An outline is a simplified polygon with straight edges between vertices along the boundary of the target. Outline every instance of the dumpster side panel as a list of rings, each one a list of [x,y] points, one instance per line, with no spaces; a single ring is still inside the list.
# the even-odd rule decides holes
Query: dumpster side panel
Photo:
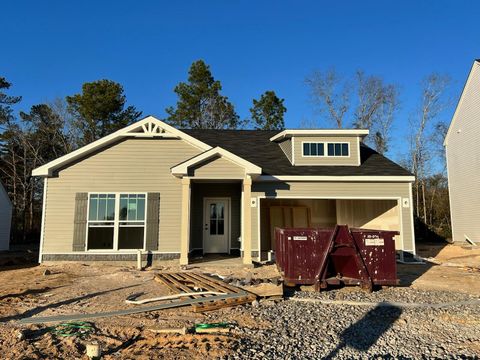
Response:
[[[399,232],[391,231],[379,231],[363,229],[352,229],[351,232],[359,248],[374,285],[394,285],[398,284],[396,268],[396,262],[395,241],[394,237]]]

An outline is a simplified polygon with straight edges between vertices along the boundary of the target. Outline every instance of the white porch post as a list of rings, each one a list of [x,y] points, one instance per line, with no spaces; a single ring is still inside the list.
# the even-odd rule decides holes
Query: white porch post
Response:
[[[252,264],[252,258],[251,253],[252,245],[251,232],[252,234],[251,223],[251,189],[252,181],[251,177],[247,175],[243,181],[243,201],[242,206],[243,210],[242,227],[242,234],[243,256],[243,262],[246,266]]]
[[[180,265],[187,265],[188,263],[189,244],[190,228],[190,178],[186,177],[181,179],[182,187],[182,200],[181,223],[181,234],[180,257]]]

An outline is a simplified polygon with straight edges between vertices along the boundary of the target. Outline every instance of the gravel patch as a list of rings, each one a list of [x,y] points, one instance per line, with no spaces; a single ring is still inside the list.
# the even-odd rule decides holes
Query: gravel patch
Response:
[[[479,299],[479,297],[467,294],[444,291],[429,291],[403,287],[389,287],[370,293],[361,290],[355,287],[345,287],[340,289],[320,292],[309,292],[301,291],[293,293],[293,297],[322,299],[329,300],[344,300],[353,301],[376,302],[393,302],[416,303],[434,304],[446,302],[465,301]]]
[[[229,359],[319,359],[323,358],[344,359],[478,359],[480,355],[480,306],[476,305],[450,307],[441,309],[427,308],[418,309],[412,308],[329,305],[318,303],[303,303],[287,300],[277,303],[269,302],[261,303],[257,306],[239,307],[223,313],[223,320],[228,320],[228,315],[241,313],[255,321],[269,324],[268,328],[238,327],[235,330],[240,338],[235,353],[224,358]],[[423,291],[407,288],[388,288],[370,294],[348,288],[319,293],[297,292],[292,296],[335,300],[415,302],[428,303],[463,301],[476,298],[465,294],[434,291]]]

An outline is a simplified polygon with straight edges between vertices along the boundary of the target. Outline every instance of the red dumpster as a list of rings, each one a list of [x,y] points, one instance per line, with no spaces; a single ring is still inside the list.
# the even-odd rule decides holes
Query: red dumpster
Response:
[[[277,265],[282,274],[287,285],[303,284],[315,285],[318,290],[325,288],[330,284],[359,285],[366,289],[371,290],[373,285],[395,285],[399,283],[396,277],[396,262],[394,236],[399,232],[389,231],[379,231],[363,229],[354,229],[350,230],[344,225],[338,225],[334,228],[284,229],[276,227],[276,253]]]

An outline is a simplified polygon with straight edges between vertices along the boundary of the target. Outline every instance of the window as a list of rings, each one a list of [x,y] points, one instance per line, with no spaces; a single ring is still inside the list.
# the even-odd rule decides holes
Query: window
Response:
[[[89,199],[87,240],[87,250],[111,250],[144,249],[145,229],[145,224],[146,194],[111,194],[90,194]]]
[[[324,143],[323,143],[304,142],[303,145],[303,156],[324,156]]]
[[[349,156],[349,144],[347,143],[328,143],[327,148],[328,146],[328,156]]]
[[[88,249],[112,249],[114,240],[114,230],[115,208],[115,194],[91,194],[89,200],[88,232]]]
[[[143,249],[145,225],[145,194],[120,194],[120,220],[119,224],[118,247],[120,249]]]
[[[303,157],[322,157],[326,155],[331,157],[336,156],[342,156],[346,157],[349,156],[349,143],[327,143],[327,154],[325,154],[325,143],[321,142],[303,142]]]

